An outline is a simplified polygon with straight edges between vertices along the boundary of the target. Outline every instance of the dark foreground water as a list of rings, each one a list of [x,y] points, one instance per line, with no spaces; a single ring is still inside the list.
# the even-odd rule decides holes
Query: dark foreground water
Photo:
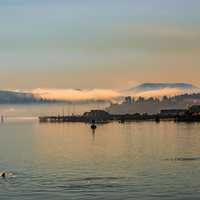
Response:
[[[4,200],[11,199],[23,200],[36,199],[41,200],[45,199],[52,200],[61,199],[78,200],[83,199],[87,200],[92,199],[124,200],[129,199],[188,199],[186,200],[200,199],[200,124],[178,124],[171,122],[161,122],[159,125],[153,122],[135,123],[127,123],[123,124],[115,123],[99,126],[94,134],[86,124],[40,124],[35,120],[22,120],[18,121],[12,120],[0,125],[0,171],[5,171],[9,174],[6,179],[0,178],[0,199]]]

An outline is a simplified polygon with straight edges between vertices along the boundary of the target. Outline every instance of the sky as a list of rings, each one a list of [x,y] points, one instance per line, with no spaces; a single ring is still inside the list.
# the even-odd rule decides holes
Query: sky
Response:
[[[0,89],[32,89],[45,88],[68,89],[121,89],[131,87],[136,84],[147,82],[188,82],[200,87],[200,61],[199,57],[200,53],[200,0],[94,0],[0,0]]]

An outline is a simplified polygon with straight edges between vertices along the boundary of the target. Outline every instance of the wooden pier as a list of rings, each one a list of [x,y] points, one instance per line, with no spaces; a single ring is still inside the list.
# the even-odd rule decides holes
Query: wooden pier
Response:
[[[39,122],[42,123],[56,123],[71,122],[86,122],[86,120],[81,116],[41,116],[43,117],[39,117]]]

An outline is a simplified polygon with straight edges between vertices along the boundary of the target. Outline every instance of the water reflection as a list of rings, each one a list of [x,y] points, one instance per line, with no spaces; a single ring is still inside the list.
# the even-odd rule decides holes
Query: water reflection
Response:
[[[168,161],[199,161],[200,159],[200,157],[175,157],[177,158],[165,159]]]
[[[95,141],[96,133],[96,129],[92,129],[92,137],[93,141]]]
[[[112,123],[98,126],[97,130],[91,130],[89,124],[75,123],[51,124],[25,123],[6,123],[0,127],[0,172],[4,171],[13,172],[17,175],[16,179],[9,179],[9,183],[5,185],[0,179],[0,199],[9,199],[10,196],[14,196],[18,199],[26,199],[28,193],[32,195],[33,199],[37,199],[42,196],[42,199],[57,199],[61,196],[65,199],[95,199],[111,199],[132,199],[133,196],[137,199],[147,199],[152,196],[152,199],[193,199],[196,190],[200,187],[199,179],[200,179],[199,157],[200,153],[200,134],[198,134],[200,128],[200,124],[178,124],[171,122],[161,122],[157,124],[153,122],[129,123],[120,124],[118,123]],[[187,192],[188,197],[183,196]],[[25,195],[23,191],[27,192]]]

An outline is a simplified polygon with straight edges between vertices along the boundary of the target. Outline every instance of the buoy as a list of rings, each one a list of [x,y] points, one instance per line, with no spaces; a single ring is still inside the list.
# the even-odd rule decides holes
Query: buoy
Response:
[[[91,129],[95,130],[97,127],[95,124],[92,124],[91,127]]]
[[[93,130],[95,130],[97,127],[95,123],[95,120],[93,118],[91,128]]]

